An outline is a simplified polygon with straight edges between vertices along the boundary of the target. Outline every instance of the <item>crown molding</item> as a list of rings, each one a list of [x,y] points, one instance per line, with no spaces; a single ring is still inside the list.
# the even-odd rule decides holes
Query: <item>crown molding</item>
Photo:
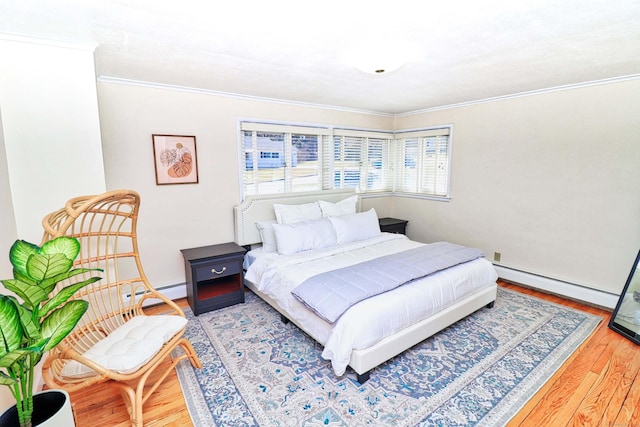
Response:
[[[98,76],[97,80],[98,82],[151,88],[201,94],[256,101],[274,103],[286,105],[300,106],[353,113],[373,115],[394,118],[394,114],[380,112],[369,110],[364,110],[328,105],[286,100],[233,93],[228,92],[167,84],[114,77],[106,76]]]
[[[232,93],[228,92],[182,86],[105,76],[100,76],[96,79],[100,82],[125,85],[145,87],[194,93],[265,102],[325,109],[331,110],[396,118],[449,109],[471,106],[486,103],[556,92],[621,82],[640,79],[640,73],[624,76],[553,87],[470,101],[428,108],[395,114],[328,105],[302,102]]]
[[[55,40],[35,37],[30,35],[26,35],[17,33],[4,33],[0,32],[0,40],[17,42],[48,46],[87,51],[94,52],[99,45],[96,43],[86,43],[70,42],[59,40]]]
[[[565,85],[535,90],[488,98],[470,101],[423,109],[402,113],[395,114],[395,117],[402,117],[449,109],[465,107],[486,103],[524,97],[576,89],[594,86],[616,83],[627,81],[640,79],[640,74],[629,75],[604,79]]]

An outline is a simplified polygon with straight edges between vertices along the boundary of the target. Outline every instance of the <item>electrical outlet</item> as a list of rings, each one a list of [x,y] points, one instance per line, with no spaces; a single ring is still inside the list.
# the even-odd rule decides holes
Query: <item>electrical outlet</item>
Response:
[[[500,262],[501,258],[501,253],[499,252],[494,252],[494,261],[496,262]]]

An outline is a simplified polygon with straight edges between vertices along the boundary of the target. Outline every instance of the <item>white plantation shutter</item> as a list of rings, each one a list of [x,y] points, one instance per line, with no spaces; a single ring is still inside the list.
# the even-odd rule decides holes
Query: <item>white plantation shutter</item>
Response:
[[[385,132],[375,132],[344,129],[335,129],[334,133],[332,150],[333,162],[332,168],[334,176],[326,176],[325,188],[356,188],[360,193],[392,190],[392,182],[389,178],[391,169],[390,148],[393,135]]]
[[[362,189],[360,181],[363,163],[363,152],[365,145],[365,138],[348,136],[334,136],[334,166],[333,164],[334,183],[333,188],[354,188],[358,190]]]
[[[240,127],[241,134],[240,151],[243,195],[315,191],[323,189],[353,188],[359,193],[385,192],[406,193],[441,198],[449,198],[449,181],[452,126],[397,133],[305,126],[299,126],[267,123],[241,122]]]
[[[322,189],[327,190],[334,189],[334,176],[333,172],[335,165],[335,142],[332,136],[327,137],[329,138],[323,138],[321,150],[322,156]]]
[[[366,178],[366,191],[390,191],[392,188],[392,183],[389,179],[390,174],[388,172],[391,168],[391,163],[389,155],[389,148],[391,143],[391,139],[372,138],[368,138],[367,147]]]
[[[398,133],[394,142],[395,174],[395,191],[400,192],[412,193],[445,198],[449,197],[449,185],[451,138],[451,126],[417,131]]]
[[[317,191],[322,189],[322,154],[321,149],[322,141],[329,138],[329,129],[322,128],[246,122],[240,123],[241,137],[240,151],[243,195],[283,193],[311,191]]]
[[[242,139],[243,161],[241,165],[243,178],[243,194],[247,195],[285,192],[285,183],[284,179],[286,158],[285,143],[285,134],[273,132],[242,131]]]
[[[448,135],[441,136],[431,136],[424,138],[422,147],[423,149],[422,160],[421,191],[430,194],[438,196],[448,196],[448,167],[449,163],[448,148]]]

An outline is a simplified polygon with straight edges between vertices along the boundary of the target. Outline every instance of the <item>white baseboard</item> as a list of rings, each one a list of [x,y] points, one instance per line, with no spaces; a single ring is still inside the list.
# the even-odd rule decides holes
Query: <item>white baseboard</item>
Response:
[[[171,300],[174,300],[186,297],[186,283],[177,284],[168,286],[161,288],[155,289]]]
[[[494,265],[500,278],[551,293],[586,302],[594,305],[611,309],[615,308],[620,296],[614,294],[598,290],[584,286],[550,278],[499,265]],[[186,283],[181,283],[156,289],[169,299],[174,300],[182,298],[186,298]]]
[[[179,284],[171,285],[160,288],[156,288],[156,291],[160,293],[164,296],[172,300],[174,300],[186,297],[186,283],[181,283]],[[144,302],[142,307],[146,307],[155,304],[159,301],[151,299]],[[123,301],[127,304],[131,296],[130,292],[126,294],[122,295]],[[142,292],[136,294],[136,302],[142,296]]]
[[[510,281],[528,286],[554,294],[563,296],[595,305],[611,309],[615,308],[619,298],[617,295],[575,284],[554,279],[510,268],[498,265],[494,265],[500,278]]]

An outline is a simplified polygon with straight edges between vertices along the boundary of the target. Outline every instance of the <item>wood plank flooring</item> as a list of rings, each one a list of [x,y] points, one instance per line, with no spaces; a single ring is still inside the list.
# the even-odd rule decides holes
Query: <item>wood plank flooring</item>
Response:
[[[509,423],[508,427],[521,426],[640,426],[640,347],[607,328],[610,313],[604,310],[506,282],[500,281],[500,286],[605,317],[593,334],[581,347],[531,399]],[[78,427],[109,427],[130,425],[128,414],[119,392],[104,385],[98,385],[86,391],[72,393],[71,398]],[[172,426],[191,426],[191,422],[175,371],[168,377],[160,388],[148,401],[144,410],[145,426],[153,427]],[[186,300],[180,300],[180,305],[186,306]]]

